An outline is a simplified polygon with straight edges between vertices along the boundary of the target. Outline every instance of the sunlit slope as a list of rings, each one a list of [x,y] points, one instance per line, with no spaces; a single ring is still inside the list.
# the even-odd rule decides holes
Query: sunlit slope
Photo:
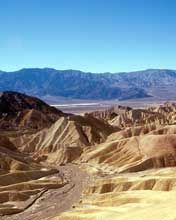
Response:
[[[41,159],[47,159],[51,162],[64,163],[71,162],[76,159],[79,158],[85,149],[91,146],[105,141],[108,136],[115,131],[120,129],[115,128],[104,122],[90,116],[72,116],[68,117],[62,117],[57,121],[49,128],[41,131],[33,135],[29,136],[25,135],[15,139],[16,146],[20,146],[20,149],[25,152],[32,153],[35,158],[40,160]]]
[[[116,141],[113,141],[108,143],[104,143],[91,150],[87,151],[82,157],[82,162],[87,162],[96,167],[106,171],[107,172],[111,170],[118,172],[135,172],[144,170],[152,168],[156,168],[167,167],[176,165],[176,150],[175,152],[176,144],[176,136],[172,134],[162,135],[155,135],[147,135],[139,137],[133,137]]]
[[[102,178],[97,179],[92,186],[90,186],[85,193],[82,202],[73,209],[65,213],[61,214],[61,216],[53,218],[53,220],[117,220],[149,220],[147,219],[155,220],[173,220],[176,218],[176,214],[175,207],[176,203],[175,199],[176,193],[176,181],[175,168],[162,168],[164,169],[152,170],[133,174],[131,177],[128,173],[127,175]]]

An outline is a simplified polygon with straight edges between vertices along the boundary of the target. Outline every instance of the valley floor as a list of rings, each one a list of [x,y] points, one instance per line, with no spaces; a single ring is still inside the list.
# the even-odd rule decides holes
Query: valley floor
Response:
[[[104,110],[113,106],[118,105],[125,106],[129,106],[133,108],[144,108],[148,107],[155,106],[155,107],[169,101],[169,102],[173,102],[176,100],[174,99],[161,99],[157,98],[153,97],[155,98],[149,98],[133,99],[121,101],[115,100],[107,100],[109,101],[103,100],[89,100],[91,101],[83,100],[82,101],[78,100],[74,101],[76,100],[70,101],[72,100],[66,101],[54,102],[54,105],[52,101],[48,100],[47,101],[48,103],[57,108],[65,112],[70,113],[77,114],[81,114],[89,112],[96,111]]]
[[[0,217],[1,220],[47,220],[55,216],[59,215],[59,214],[72,208],[72,206],[79,202],[82,194],[83,189],[86,187],[90,180],[90,176],[85,172],[78,168],[78,166],[71,164],[67,164],[69,165],[57,167],[59,171],[59,176],[62,172],[62,176],[69,182],[64,187],[57,189],[51,189],[47,190],[30,205],[27,209],[20,213],[12,215]]]
[[[112,174],[103,173],[103,169],[99,172],[95,174],[96,167],[83,164],[81,170],[77,165],[69,164],[67,165],[58,167],[60,175],[65,177],[68,181],[68,184],[59,189],[51,189],[42,194],[33,204],[24,211],[18,214],[0,217],[1,220],[83,220],[149,220],[176,220],[175,202],[176,194],[176,168],[167,168],[153,169],[134,173]]]

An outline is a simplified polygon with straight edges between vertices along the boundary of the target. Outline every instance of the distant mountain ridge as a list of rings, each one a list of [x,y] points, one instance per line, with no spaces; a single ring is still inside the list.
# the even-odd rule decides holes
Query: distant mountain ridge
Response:
[[[7,91],[11,90],[25,93],[31,95],[42,97],[47,95],[52,96],[57,96],[66,98],[81,99],[92,99],[96,100],[100,99],[104,100],[117,99],[121,100],[139,98],[144,98],[152,96],[157,97],[161,97],[172,98],[176,97],[176,93],[175,89],[176,83],[176,70],[155,69],[151,69],[140,71],[125,73],[88,73],[76,70],[58,70],[47,68],[42,69],[36,68],[31,69],[22,69],[18,71],[12,72],[6,72],[0,71],[0,91]]]

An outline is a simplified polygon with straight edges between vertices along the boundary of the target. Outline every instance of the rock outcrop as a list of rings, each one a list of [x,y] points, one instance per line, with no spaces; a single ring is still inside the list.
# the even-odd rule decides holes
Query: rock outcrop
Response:
[[[27,95],[15,92],[4,92],[0,94],[0,129],[12,130],[23,129],[41,129],[49,126],[57,120],[62,116],[67,115],[65,114],[59,110],[53,107],[51,107],[44,102],[37,98],[28,96]]]
[[[49,129],[45,129],[35,134],[27,136],[25,135],[15,139],[14,143],[15,142],[17,146],[21,146],[21,151],[31,153],[33,153],[34,158],[41,160],[47,158],[51,162],[64,163],[71,162],[80,157],[80,156],[85,149],[93,145],[98,144],[104,142],[109,135],[120,129],[110,126],[109,124],[97,119],[90,116],[84,116],[86,117],[78,116],[69,116],[67,117],[62,117],[52,125]]]
[[[166,103],[157,107],[152,107],[145,109],[133,109],[129,107],[117,106],[111,108],[103,111],[98,111],[90,113],[88,113],[94,117],[110,122],[108,123],[111,124],[111,125],[121,127],[119,128],[123,129],[127,127],[140,126],[152,124],[159,125],[173,124],[176,123],[176,105],[173,103]]]

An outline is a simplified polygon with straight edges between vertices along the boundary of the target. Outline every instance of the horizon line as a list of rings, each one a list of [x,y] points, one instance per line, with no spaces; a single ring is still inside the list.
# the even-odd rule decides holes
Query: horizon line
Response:
[[[104,72],[97,72],[85,71],[77,69],[58,69],[50,67],[23,67],[25,68],[16,69],[18,70],[9,71],[5,71],[1,69],[0,70],[0,74],[1,72],[6,73],[12,73],[19,72],[25,70],[31,70],[29,69],[33,70],[37,69],[41,70],[45,70],[49,69],[47,70],[63,71],[78,71],[83,73],[100,74],[113,74],[126,73],[130,73],[141,72],[153,70],[159,70],[172,71],[176,71],[175,69],[161,68],[152,68],[142,69],[131,71],[127,71],[111,72],[108,71]]]

